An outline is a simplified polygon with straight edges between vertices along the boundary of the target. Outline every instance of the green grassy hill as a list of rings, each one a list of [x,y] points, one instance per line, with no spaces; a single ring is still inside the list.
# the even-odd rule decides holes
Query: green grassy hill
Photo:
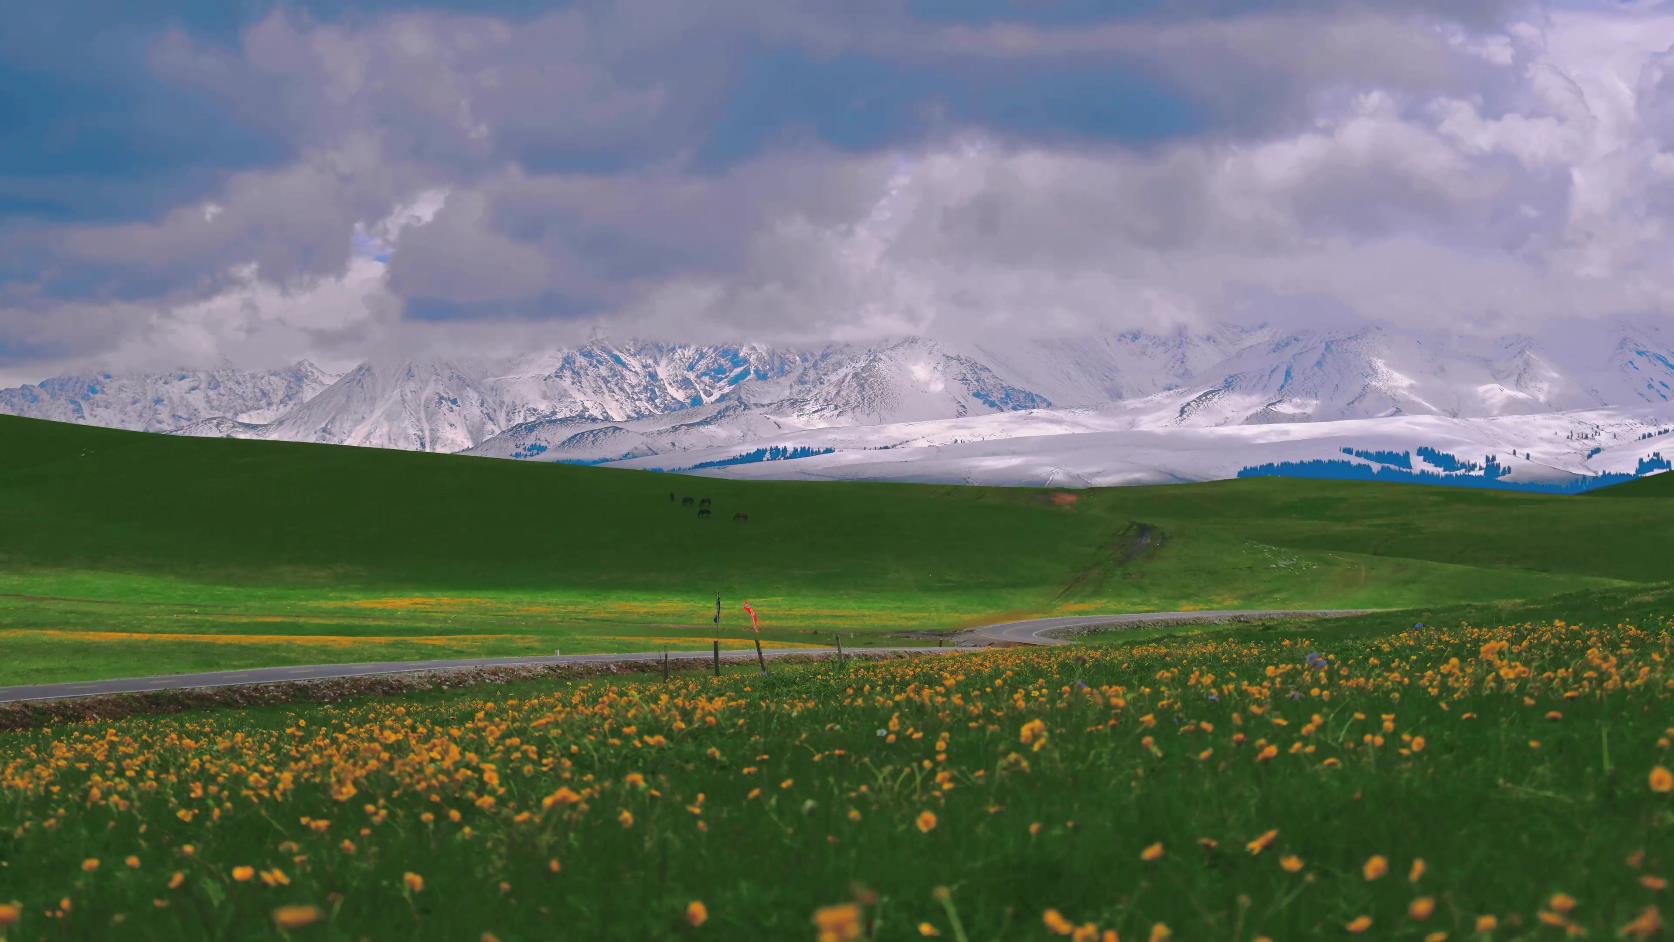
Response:
[[[1674,497],[1674,472],[1661,473],[1590,492],[1593,496],[1614,497]]]
[[[1674,564],[1659,546],[1674,517],[1674,501],[1608,501],[1371,484],[1273,480],[1075,492],[938,486],[747,482],[337,447],[165,437],[0,417],[0,684],[273,664],[392,658],[627,650],[748,643],[739,602],[753,602],[771,643],[820,642],[841,631],[855,643],[891,643],[901,631],[940,629],[1034,614],[1266,605],[1392,607],[1543,598],[1565,592],[1609,591],[1674,580]],[[714,515],[704,520],[678,500],[712,498]],[[725,598],[722,626],[711,625],[717,592]]]

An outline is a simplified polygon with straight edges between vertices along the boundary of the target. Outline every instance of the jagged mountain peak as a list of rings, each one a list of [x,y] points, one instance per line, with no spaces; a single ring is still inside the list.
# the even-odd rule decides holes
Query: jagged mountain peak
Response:
[[[649,457],[696,447],[718,447],[797,430],[889,424],[1081,407],[1112,408],[1154,427],[1212,427],[1407,416],[1482,417],[1674,401],[1674,328],[1653,322],[1578,325],[1572,335],[1544,332],[1489,337],[1384,324],[1213,325],[1156,332],[1126,331],[1072,338],[954,340],[908,336],[800,349],[745,340],[709,344],[596,336],[583,344],[500,357],[376,356],[338,375],[305,360],[276,370],[207,369],[128,374],[103,369],[0,391],[0,412],[147,430],[583,460],[611,460],[629,452]]]
[[[179,369],[147,373],[121,373],[106,368],[48,379],[38,383],[0,390],[0,412],[55,420],[156,432],[171,431],[217,415],[249,423],[263,423],[311,399],[337,378],[309,362],[270,370],[244,370],[225,365],[204,369]]]

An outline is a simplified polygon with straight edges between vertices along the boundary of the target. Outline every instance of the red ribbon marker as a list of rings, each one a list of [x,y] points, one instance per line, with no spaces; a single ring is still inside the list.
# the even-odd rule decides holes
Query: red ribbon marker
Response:
[[[758,659],[758,664],[763,675],[767,672],[764,655],[759,638],[759,620],[756,613],[746,600],[743,604],[744,611],[749,614],[752,624],[752,628],[755,633],[754,644]]]

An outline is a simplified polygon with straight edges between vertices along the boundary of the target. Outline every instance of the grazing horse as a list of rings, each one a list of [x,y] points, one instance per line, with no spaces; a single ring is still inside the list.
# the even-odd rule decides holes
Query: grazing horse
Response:
[[[708,518],[711,514],[711,510],[707,507],[702,507],[697,512],[697,516],[700,518]]]
[[[693,506],[694,500],[691,496],[681,497],[681,506],[686,507]]]
[[[710,507],[712,502],[711,498],[707,497],[700,498],[699,505],[701,507]]]
[[[749,518],[748,514],[743,512],[736,512],[733,516],[733,521],[738,522],[747,522]]]

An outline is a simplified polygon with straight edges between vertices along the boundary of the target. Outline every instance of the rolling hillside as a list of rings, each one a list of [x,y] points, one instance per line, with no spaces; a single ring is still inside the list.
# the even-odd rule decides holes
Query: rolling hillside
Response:
[[[187,671],[201,668],[366,659],[646,649],[748,643],[738,603],[752,600],[772,643],[816,642],[840,630],[856,644],[1027,614],[1254,605],[1388,607],[1533,598],[1674,580],[1674,566],[1659,545],[1674,517],[1674,502],[1542,497],[1379,485],[1273,480],[1083,491],[737,481],[314,445],[161,436],[0,417],[0,642],[8,652],[0,683]],[[714,516],[702,519],[679,498],[712,498]],[[715,594],[723,595],[723,623],[713,625]]]

